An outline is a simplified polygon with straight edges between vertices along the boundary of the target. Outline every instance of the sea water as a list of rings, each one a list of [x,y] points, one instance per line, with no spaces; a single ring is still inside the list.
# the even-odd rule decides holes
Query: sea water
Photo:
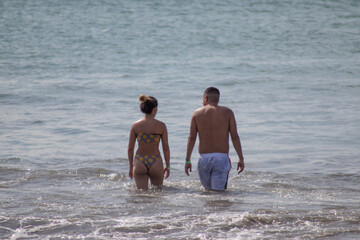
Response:
[[[0,239],[359,239],[360,233],[360,2],[356,0],[338,1],[331,0],[305,1],[230,0],[222,1],[159,0],[149,1],[105,0],[89,1],[1,0],[0,8]],[[231,145],[230,154],[233,164],[227,191],[221,193],[208,192],[201,187],[196,170],[197,149],[192,153],[193,171],[189,177],[183,172],[191,115],[195,109],[201,107],[203,90],[213,85],[221,91],[220,104],[231,108],[236,116],[238,130],[242,143],[246,167],[244,173],[236,174],[237,155]],[[153,95],[159,102],[157,118],[167,124],[171,154],[171,174],[161,189],[152,188],[146,192],[136,190],[134,182],[128,176],[127,143],[131,124],[142,117],[137,100],[140,94]]]

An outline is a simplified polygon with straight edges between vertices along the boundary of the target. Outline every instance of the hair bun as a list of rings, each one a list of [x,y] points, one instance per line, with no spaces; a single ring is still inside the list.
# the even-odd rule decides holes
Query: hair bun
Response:
[[[144,94],[142,95],[140,95],[139,98],[139,102],[142,102],[143,103],[147,101],[148,99],[148,97]]]

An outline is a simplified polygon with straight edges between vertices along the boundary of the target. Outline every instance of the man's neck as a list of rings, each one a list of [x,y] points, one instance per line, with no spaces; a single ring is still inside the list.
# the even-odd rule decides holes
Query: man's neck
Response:
[[[218,103],[214,102],[209,102],[205,105],[211,106],[215,106],[214,107],[218,106]]]

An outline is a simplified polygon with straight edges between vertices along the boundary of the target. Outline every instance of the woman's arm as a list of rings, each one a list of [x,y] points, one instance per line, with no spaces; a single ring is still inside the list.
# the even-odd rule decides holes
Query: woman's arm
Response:
[[[133,163],[134,151],[136,138],[136,134],[134,128],[134,126],[132,125],[129,136],[128,151],[129,169],[129,177],[132,178],[133,178]]]
[[[170,174],[170,150],[168,142],[168,136],[167,129],[165,124],[163,124],[163,131],[161,139],[162,139],[162,145],[165,161],[166,165],[165,169],[164,169],[166,173],[165,178],[168,178]]]

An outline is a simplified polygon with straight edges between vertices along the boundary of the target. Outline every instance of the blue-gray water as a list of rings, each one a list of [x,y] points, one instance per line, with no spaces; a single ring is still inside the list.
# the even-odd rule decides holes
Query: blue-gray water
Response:
[[[0,5],[0,239],[297,239],[359,239],[360,232],[360,2],[356,0],[282,1],[252,0],[205,1],[171,0],[138,1],[113,0],[89,1],[1,0]],[[200,106],[203,90],[210,85],[218,87],[222,94],[220,103],[233,109],[236,116],[246,162],[245,172],[238,176],[234,168],[230,175],[228,190],[224,193],[205,192],[201,187],[196,170],[188,178],[183,171],[189,123],[193,111]],[[132,122],[142,118],[136,98],[141,94],[154,95],[159,101],[158,119],[167,123],[171,152],[171,175],[162,190],[137,191],[128,176],[127,147],[128,133]],[[230,155],[235,165],[236,155],[232,147]],[[195,149],[191,161],[196,162],[198,154]]]

